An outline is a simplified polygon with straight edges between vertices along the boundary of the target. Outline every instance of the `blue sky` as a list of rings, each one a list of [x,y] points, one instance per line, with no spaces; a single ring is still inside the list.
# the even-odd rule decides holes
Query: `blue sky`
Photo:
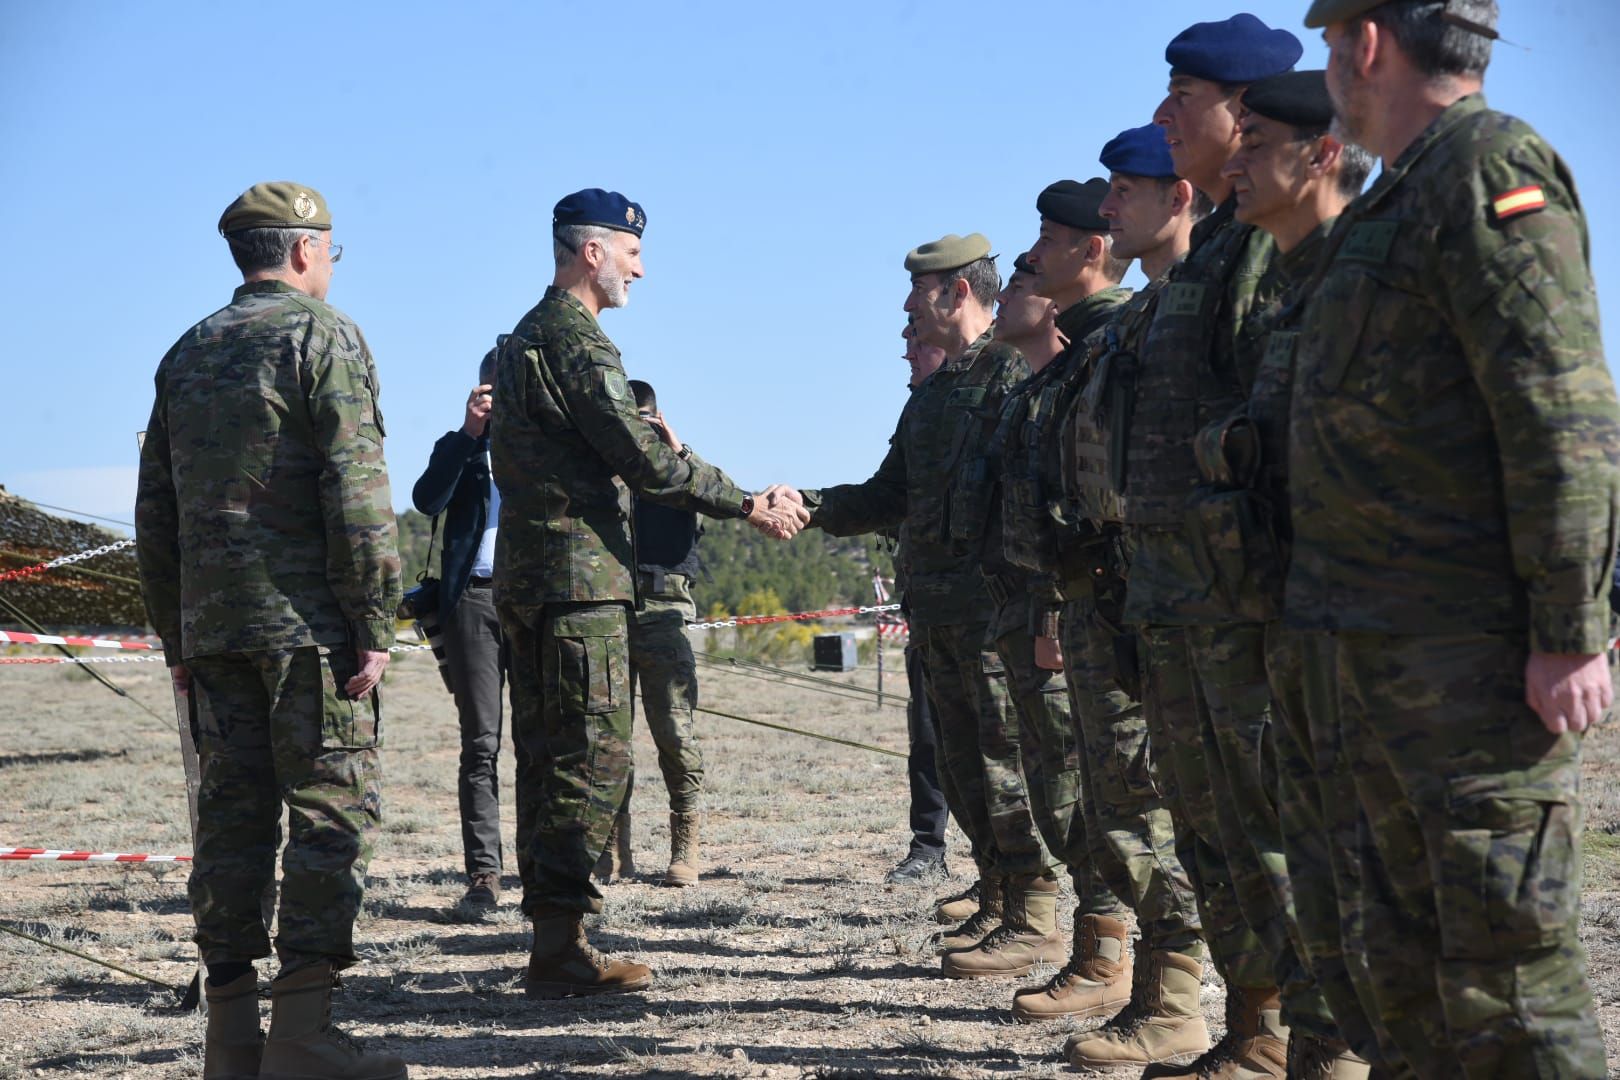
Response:
[[[214,226],[222,207],[254,181],[293,178],[326,194],[346,253],[328,298],[363,327],[380,365],[395,502],[403,508],[434,440],[455,425],[482,352],[533,304],[550,278],[549,210],[560,195],[584,186],[618,188],[647,208],[646,278],[604,323],[633,376],[650,380],[682,437],[748,487],[864,480],[880,459],[906,392],[900,350],[905,250],[947,232],[985,231],[1007,262],[1035,238],[1035,194],[1053,179],[1096,175],[1098,148],[1119,129],[1147,122],[1165,87],[1164,44],[1189,23],[1239,11],[1178,1],[1136,5],[915,3],[721,4],[472,3],[204,4],[0,0],[0,176],[12,255],[0,265],[0,291],[9,301],[0,408],[0,485],[35,500],[129,520],[136,440],[148,414],[155,364],[180,332],[227,301],[238,278]],[[1602,195],[1620,165],[1612,135],[1620,6],[1605,0],[1508,3],[1502,33],[1529,50],[1498,45],[1486,89],[1493,105],[1527,118],[1564,154],[1583,186],[1602,308],[1612,321],[1620,278],[1620,211]],[[1318,34],[1301,29],[1305,0],[1267,2],[1246,9],[1301,36],[1307,67],[1325,62]]]

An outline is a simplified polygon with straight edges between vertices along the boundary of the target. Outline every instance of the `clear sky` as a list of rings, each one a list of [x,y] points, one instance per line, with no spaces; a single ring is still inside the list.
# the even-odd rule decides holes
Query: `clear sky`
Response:
[[[345,254],[328,298],[362,326],[378,359],[395,503],[403,508],[434,440],[455,425],[483,352],[535,302],[550,278],[549,211],[560,195],[588,185],[618,189],[646,207],[645,269],[628,308],[603,317],[631,376],[649,380],[682,437],[750,488],[781,480],[804,487],[865,479],[879,461],[906,393],[900,349],[905,251],[948,232],[984,231],[1007,265],[1036,235],[1035,194],[1054,179],[1097,175],[1097,150],[1120,129],[1147,122],[1165,87],[1164,44],[1188,24],[1240,10],[1171,0],[1148,4],[900,2],[787,4],[411,3],[272,4],[0,0],[0,191],[11,253],[0,265],[10,324],[1,346],[0,485],[35,500],[129,520],[134,495],[135,432],[146,424],[156,362],[185,328],[226,303],[239,278],[214,227],[224,205],[255,181],[292,178],[326,195]],[[1620,5],[1610,0],[1506,0],[1501,32],[1527,49],[1498,44],[1486,87],[1492,105],[1527,118],[1562,152],[1583,187],[1604,314],[1612,324],[1620,280],[1620,214],[1612,197]],[[1246,9],[1302,37],[1305,67],[1326,62],[1319,35],[1301,28],[1307,0],[1258,0]]]

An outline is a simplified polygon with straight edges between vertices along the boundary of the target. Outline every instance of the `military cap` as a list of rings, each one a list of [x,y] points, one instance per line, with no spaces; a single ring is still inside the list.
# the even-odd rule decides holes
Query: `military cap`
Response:
[[[219,220],[218,229],[221,235],[254,228],[300,228],[331,230],[332,223],[325,199],[316,190],[288,181],[259,183],[246,190],[226,208]]]
[[[1165,57],[1173,72],[1226,84],[1250,83],[1264,77],[1290,70],[1303,54],[1303,47],[1294,35],[1284,29],[1272,29],[1251,13],[1239,13],[1224,21],[1196,23],[1177,35],[1167,46]]]
[[[1073,228],[1100,232],[1109,230],[1109,223],[1098,215],[1098,209],[1110,190],[1107,181],[1100,178],[1094,178],[1082,183],[1067,179],[1055,182],[1042,191],[1037,199],[1036,207],[1042,218]]]
[[[1109,171],[1133,176],[1162,179],[1176,179],[1177,175],[1163,129],[1154,123],[1124,130],[1106,143],[1100,155],[1100,164]]]
[[[1307,28],[1320,29],[1331,23],[1349,20],[1367,14],[1388,0],[1314,0],[1306,15],[1304,24]],[[1454,26],[1496,41],[1500,36],[1494,24],[1494,15],[1489,16],[1492,21],[1483,23],[1469,18],[1451,9],[1451,4],[1447,1],[1436,12],[1436,17]]]
[[[555,205],[553,213],[553,227],[586,225],[597,226],[632,233],[638,237],[642,235],[646,220],[642,207],[619,193],[598,188],[586,188],[566,196]]]
[[[1285,73],[1260,80],[1250,85],[1241,98],[1243,106],[1257,115],[1301,128],[1321,131],[1330,127],[1334,117],[1333,105],[1326,86],[1325,70],[1305,70]]]
[[[981,233],[971,233],[965,236],[948,234],[940,239],[920,246],[908,252],[904,262],[905,269],[911,274],[939,273],[954,270],[990,256],[990,241]]]
[[[1038,270],[1029,263],[1027,251],[1016,256],[1013,263],[1013,272],[1034,275],[1038,275]]]

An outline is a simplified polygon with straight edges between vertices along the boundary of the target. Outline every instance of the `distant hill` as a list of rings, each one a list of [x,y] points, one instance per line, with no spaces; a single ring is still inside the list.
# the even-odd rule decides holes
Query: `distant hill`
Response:
[[[883,544],[873,536],[844,539],[830,537],[818,530],[808,530],[789,542],[770,541],[740,521],[704,520],[705,533],[699,548],[706,572],[693,589],[701,615],[717,608],[736,615],[746,594],[773,591],[791,611],[873,603],[871,576],[874,561],[886,578],[892,578],[892,561]],[[431,520],[412,509],[399,516],[401,551],[407,587],[414,582],[426,560]]]

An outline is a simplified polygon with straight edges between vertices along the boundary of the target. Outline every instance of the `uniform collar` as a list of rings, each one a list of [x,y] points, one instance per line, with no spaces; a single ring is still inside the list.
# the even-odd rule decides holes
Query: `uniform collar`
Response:
[[[1285,280],[1292,282],[1301,281],[1310,275],[1320,258],[1327,238],[1337,217],[1332,217],[1323,221],[1315,228],[1294,248],[1285,254],[1279,254],[1275,264]]]
[[[282,293],[304,296],[309,295],[278,279],[264,279],[241,284],[233,291],[233,300],[240,299],[248,295]]]
[[[1129,296],[1129,290],[1114,284],[1081,299],[1059,313],[1056,320],[1059,331],[1072,341],[1076,339],[1078,331],[1094,318],[1100,309],[1115,306]]]
[[[547,286],[543,299],[556,301],[572,308],[579,314],[589,319],[595,324],[596,319],[577,297],[567,290],[553,286]]]
[[[1374,185],[1362,198],[1363,203],[1370,204],[1379,200],[1383,194],[1393,187],[1435,146],[1471,116],[1488,108],[1482,92],[1464,96],[1449,106],[1383,171]]]

